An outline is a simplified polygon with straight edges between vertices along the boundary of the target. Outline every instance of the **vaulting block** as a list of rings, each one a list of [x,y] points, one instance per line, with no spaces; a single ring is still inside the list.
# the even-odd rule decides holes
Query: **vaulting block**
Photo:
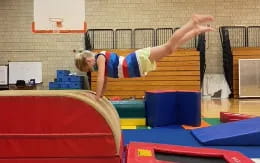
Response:
[[[219,125],[212,126],[204,128],[196,129],[191,131],[194,136],[197,140],[203,144],[208,145],[230,145],[235,146],[244,145],[259,146],[260,144],[260,118],[251,118],[253,119],[249,119],[232,122],[219,124]]]
[[[123,154],[123,145],[119,117],[114,107],[106,98],[96,101],[95,96],[92,92],[70,91],[59,91],[28,90],[24,91],[0,91],[0,163],[12,163],[16,162],[27,163],[41,163],[45,162],[52,163],[84,163],[88,162],[95,163],[121,163]]]

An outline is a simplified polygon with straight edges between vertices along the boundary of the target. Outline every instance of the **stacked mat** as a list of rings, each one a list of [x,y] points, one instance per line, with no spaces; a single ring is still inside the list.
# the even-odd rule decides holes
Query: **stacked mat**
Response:
[[[146,125],[146,116],[144,102],[143,100],[123,100],[119,101],[111,101],[112,105],[113,104],[117,111],[120,117],[121,127],[121,129],[144,129],[148,128]]]
[[[146,91],[145,101],[139,100],[132,100],[116,101],[112,101],[112,103],[115,107],[120,117],[122,129],[127,129],[148,128],[145,126],[157,127],[171,125],[176,124],[180,125],[201,126],[201,117],[200,92],[194,91]]]
[[[58,70],[56,71],[57,75],[55,80],[54,78],[54,82],[49,82],[49,89],[52,90],[60,90],[77,89],[83,89],[84,87],[84,76],[75,75],[71,75],[69,70]]]

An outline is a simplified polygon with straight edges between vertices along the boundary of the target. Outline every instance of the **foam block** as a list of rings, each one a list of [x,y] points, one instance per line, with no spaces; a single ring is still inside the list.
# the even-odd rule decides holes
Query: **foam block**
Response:
[[[56,73],[58,78],[66,76],[70,74],[70,71],[68,70],[56,70]]]
[[[200,126],[201,124],[201,93],[197,91],[177,91],[176,94],[177,107],[176,111],[177,117],[177,124],[183,125],[182,124],[193,126]]]
[[[175,109],[177,109],[176,104],[177,106],[176,99],[176,92],[174,91],[149,91],[151,92],[146,92],[145,100],[145,104],[147,119],[147,124],[152,127],[164,126],[166,125],[175,124],[177,121],[177,113],[176,115],[177,110]]]
[[[196,129],[191,131],[194,136],[197,140],[203,144],[208,145],[244,145],[259,146],[260,144],[260,118],[253,118],[251,119],[244,120],[233,122],[220,124],[215,126],[212,126],[204,128]]]
[[[150,91],[146,93],[146,97],[145,104],[147,119],[147,124],[152,127],[157,127],[161,126],[177,124],[181,125],[200,126],[201,122],[201,96],[200,92],[194,91]]]

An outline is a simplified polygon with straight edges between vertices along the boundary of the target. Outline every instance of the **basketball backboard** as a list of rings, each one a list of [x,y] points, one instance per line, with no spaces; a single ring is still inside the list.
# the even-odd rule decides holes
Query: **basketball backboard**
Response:
[[[34,20],[32,23],[32,32],[35,33],[85,33],[87,28],[86,26],[85,17],[85,0],[34,0]]]

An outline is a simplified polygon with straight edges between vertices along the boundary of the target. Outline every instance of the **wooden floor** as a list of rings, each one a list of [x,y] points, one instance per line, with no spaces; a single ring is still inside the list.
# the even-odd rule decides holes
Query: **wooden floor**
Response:
[[[236,113],[246,114],[260,116],[260,98],[256,99],[208,99],[202,98],[201,109],[202,107],[202,116],[206,118],[219,118],[219,113],[222,111]]]

